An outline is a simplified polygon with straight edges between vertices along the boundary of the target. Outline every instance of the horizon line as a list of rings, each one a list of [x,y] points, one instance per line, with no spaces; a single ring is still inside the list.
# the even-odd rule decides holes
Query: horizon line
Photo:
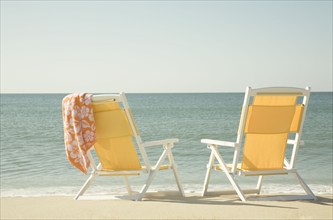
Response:
[[[221,92],[125,92],[123,93],[130,94],[208,94],[227,93],[245,93],[245,91],[239,92],[232,91],[234,92],[232,92],[225,91]],[[32,95],[37,94],[35,95],[42,94],[63,94],[82,93],[80,92],[4,92],[0,92],[0,95],[22,95],[27,94],[27,95],[31,94]],[[119,93],[121,92],[95,92],[92,94],[108,94]],[[332,93],[333,91],[333,90],[331,91],[311,91],[311,93]],[[92,93],[90,92],[81,92],[84,93]]]

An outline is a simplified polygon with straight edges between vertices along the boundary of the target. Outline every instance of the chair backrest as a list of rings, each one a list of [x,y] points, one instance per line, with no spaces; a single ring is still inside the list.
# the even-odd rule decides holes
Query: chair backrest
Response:
[[[103,169],[104,170],[122,171],[127,170],[141,170],[142,168],[135,146],[136,142],[145,163],[149,163],[146,153],[141,145],[142,142],[124,93],[111,95],[99,95],[93,96],[93,107],[96,130],[96,141],[94,148],[96,152]]]
[[[294,133],[294,148],[291,163],[293,167],[299,142],[310,93],[310,88],[303,89],[295,88],[272,88],[252,89],[248,87],[245,97],[237,140],[240,144],[244,140],[241,168],[244,170],[249,170],[253,171],[260,170],[275,170],[282,169],[284,165],[285,154],[288,138],[290,138],[289,134]]]

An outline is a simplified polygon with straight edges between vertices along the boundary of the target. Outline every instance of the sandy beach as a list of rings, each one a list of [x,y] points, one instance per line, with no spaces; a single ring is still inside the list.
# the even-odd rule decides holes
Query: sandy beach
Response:
[[[332,199],[332,195],[319,196],[317,201],[304,200],[298,201],[252,201],[242,202],[234,195],[223,195],[211,194],[204,198],[196,194],[187,194],[186,198],[179,197],[177,193],[169,192],[161,192],[159,193],[148,193],[144,200],[139,202],[124,200],[80,200],[76,201],[71,197],[29,197],[25,198],[21,197],[1,198],[1,219],[332,219],[333,215]]]

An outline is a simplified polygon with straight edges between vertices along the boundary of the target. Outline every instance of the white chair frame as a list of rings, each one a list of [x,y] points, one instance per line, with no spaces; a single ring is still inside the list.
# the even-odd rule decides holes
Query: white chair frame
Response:
[[[177,166],[174,160],[173,154],[171,150],[174,146],[175,143],[179,142],[179,140],[175,138],[148,142],[143,142],[135,127],[134,121],[132,119],[127,100],[125,94],[123,93],[115,94],[93,95],[93,102],[97,102],[110,100],[114,100],[122,104],[130,124],[133,133],[134,139],[136,143],[143,160],[144,165],[141,170],[115,171],[104,171],[100,162],[97,166],[89,150],[88,155],[90,160],[91,174],[77,194],[74,198],[76,200],[85,193],[86,190],[88,189],[95,177],[108,175],[110,176],[114,175],[121,176],[123,175],[128,195],[126,198],[132,200],[139,201],[143,198],[154,178],[160,169],[161,166],[166,169],[172,169],[178,188],[180,192],[183,197],[185,196],[184,192],[179,176]],[[138,175],[141,173],[148,173],[148,178],[139,193],[135,193],[132,189],[129,183],[127,175]],[[148,147],[152,147],[155,146],[163,146],[163,152],[154,166],[152,166],[148,158],[145,148]],[[169,162],[167,165],[162,165],[167,157]]]
[[[294,175],[306,193],[305,197],[296,195],[283,198],[278,197],[285,200],[308,199],[316,199],[315,195],[300,176],[295,168],[296,156],[300,145],[305,144],[301,139],[302,129],[310,95],[310,87],[306,87],[305,89],[285,87],[277,87],[254,89],[247,87],[245,94],[237,137],[236,141],[234,142],[206,139],[201,140],[202,143],[207,144],[207,148],[211,150],[210,158],[208,163],[202,192],[202,196],[205,196],[207,192],[212,170],[217,170],[222,169],[228,179],[239,197],[243,201],[247,200],[245,193],[255,193],[259,195],[261,190],[264,175],[285,174],[290,174]],[[285,157],[283,170],[253,171],[247,171],[245,172],[237,169],[237,165],[240,157],[241,144],[244,138],[244,129],[250,98],[258,94],[277,95],[284,95],[297,94],[303,97],[303,103],[304,107],[302,119],[300,126],[299,132],[296,133],[294,139],[288,139],[287,144],[293,147],[290,159]],[[239,176],[244,176],[246,175],[257,175],[259,176],[256,188],[254,189],[242,190],[234,177]],[[229,147],[234,148],[233,163],[232,161],[231,169],[229,169],[218,149],[220,147]],[[215,165],[215,158],[219,162]]]

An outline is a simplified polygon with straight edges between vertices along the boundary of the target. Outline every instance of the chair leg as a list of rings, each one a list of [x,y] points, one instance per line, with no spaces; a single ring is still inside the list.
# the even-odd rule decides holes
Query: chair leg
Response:
[[[305,182],[296,171],[295,173],[293,173],[296,178],[299,182],[302,187],[307,194],[308,195],[314,200],[318,200],[317,199],[313,192],[312,191]]]
[[[154,168],[149,172],[149,176],[146,182],[142,188],[140,192],[140,193],[136,199],[136,201],[141,201],[144,195],[148,189],[151,183],[159,170],[160,167],[162,163],[167,155],[167,150],[165,149],[159,159]]]
[[[203,188],[201,195],[203,196],[207,193],[208,187],[208,186],[210,179],[212,168],[215,158],[214,154],[212,151],[211,153],[208,164],[207,165],[207,171],[205,177]]]
[[[259,176],[256,189],[257,189],[258,192],[256,193],[259,195],[261,190],[263,179],[263,175]]]
[[[158,171],[154,170],[150,172],[149,175],[149,176],[146,182],[142,188],[139,195],[137,196],[136,201],[141,201],[144,196],[144,195],[147,191],[149,187],[157,173],[157,172]]]
[[[80,190],[74,198],[74,200],[76,200],[85,193],[85,192],[91,184],[96,175],[93,173],[92,173],[89,178],[88,178],[84,184],[81,188]]]
[[[178,172],[178,169],[176,163],[175,163],[173,155],[170,148],[167,149],[168,154],[168,158],[171,165],[172,170],[177,184],[177,186],[179,190],[179,191],[184,198],[185,196],[185,194],[181,183],[180,180]]]
[[[127,190],[129,195],[132,195],[133,193],[133,192],[129,183],[128,177],[126,176],[124,176],[124,180],[126,187]]]
[[[224,161],[219,153],[216,148],[217,147],[211,147],[211,149],[219,163],[222,167],[223,172],[225,173],[232,186],[233,186],[237,194],[242,201],[246,201],[245,195],[244,194],[239,186],[235,180],[233,175],[230,174],[228,169]]]
[[[175,163],[172,167],[173,173],[175,177],[178,189],[179,189],[179,191],[184,198],[185,196],[184,190],[180,181],[180,180],[177,169],[175,166]]]
[[[232,177],[228,171],[225,171],[225,173],[230,182],[234,188],[237,194],[242,201],[246,201],[246,198],[240,187],[235,180],[233,176]]]

